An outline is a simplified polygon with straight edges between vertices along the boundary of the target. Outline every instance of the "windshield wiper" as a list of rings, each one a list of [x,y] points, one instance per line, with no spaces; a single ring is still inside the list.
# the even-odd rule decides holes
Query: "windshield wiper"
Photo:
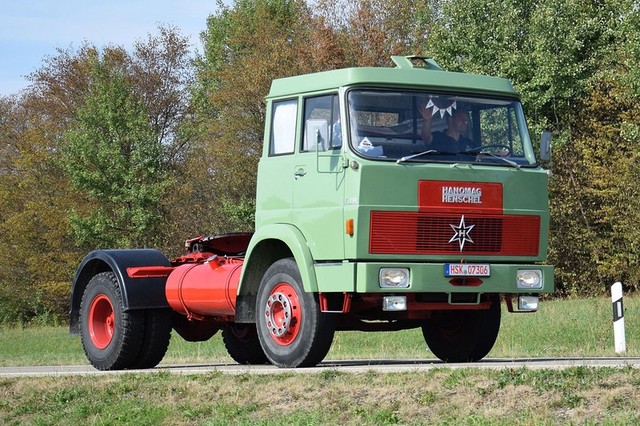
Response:
[[[414,154],[408,156],[404,156],[396,160],[396,163],[399,164],[408,160],[425,155],[432,154],[442,154],[442,153],[436,150],[431,149],[425,151]]]
[[[502,161],[509,165],[518,169],[520,168],[520,164],[508,159],[489,152],[472,152],[476,149],[471,149],[473,150],[469,150],[465,151],[465,153],[470,154],[474,154],[478,156],[488,156]]]
[[[517,169],[520,169],[520,164],[508,159],[489,152],[479,152],[479,148],[473,148],[459,153],[462,154],[482,156],[486,156],[497,159],[504,162],[509,165]],[[410,155],[402,157],[396,160],[397,164],[425,155],[455,155],[455,153],[445,152],[438,151],[433,149],[432,149]]]

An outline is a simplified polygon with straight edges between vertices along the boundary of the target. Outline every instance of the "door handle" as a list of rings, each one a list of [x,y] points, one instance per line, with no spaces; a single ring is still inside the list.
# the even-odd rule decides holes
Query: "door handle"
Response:
[[[302,176],[306,175],[306,173],[303,168],[299,168],[298,170],[294,172],[294,176],[298,177],[302,177]]]

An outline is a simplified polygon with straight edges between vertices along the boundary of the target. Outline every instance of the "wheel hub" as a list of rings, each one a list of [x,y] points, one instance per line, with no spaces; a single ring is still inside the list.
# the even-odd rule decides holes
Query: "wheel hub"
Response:
[[[113,337],[115,330],[115,314],[113,306],[107,296],[100,294],[92,301],[89,312],[88,325],[90,338],[94,346],[99,349],[104,349],[109,345]]]
[[[291,304],[286,295],[280,292],[271,294],[271,295],[267,301],[266,312],[265,312],[267,319],[267,325],[271,334],[276,337],[282,337],[289,329],[291,318]]]
[[[297,336],[300,328],[302,317],[302,313],[300,309],[298,296],[294,288],[289,283],[281,283],[274,287],[269,296],[264,307],[265,326],[268,330],[271,337],[278,344],[284,346],[291,344]]]

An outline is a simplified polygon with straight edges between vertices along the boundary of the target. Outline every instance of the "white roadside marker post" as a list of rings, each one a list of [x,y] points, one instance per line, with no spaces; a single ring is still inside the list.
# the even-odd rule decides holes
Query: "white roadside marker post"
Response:
[[[613,312],[614,337],[615,347],[615,352],[619,354],[626,352],[625,330],[624,319],[623,298],[622,285],[620,282],[615,282],[611,288],[611,296]]]

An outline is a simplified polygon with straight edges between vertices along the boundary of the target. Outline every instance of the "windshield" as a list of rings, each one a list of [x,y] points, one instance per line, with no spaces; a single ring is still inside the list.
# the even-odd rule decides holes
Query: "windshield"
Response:
[[[412,91],[399,91],[367,89],[359,89],[348,92],[350,131],[350,143],[353,150],[364,157],[382,160],[393,160],[397,162],[468,162],[517,167],[535,164],[535,158],[526,126],[520,102],[515,99],[492,98]]]

